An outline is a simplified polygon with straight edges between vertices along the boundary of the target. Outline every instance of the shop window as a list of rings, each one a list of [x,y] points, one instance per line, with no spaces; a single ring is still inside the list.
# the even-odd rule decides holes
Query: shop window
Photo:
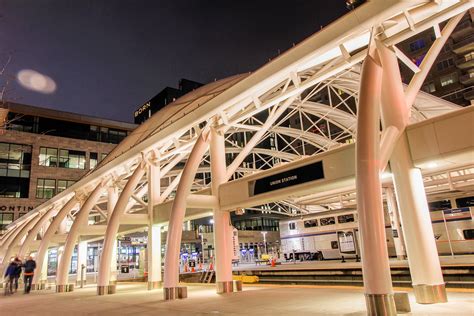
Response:
[[[36,194],[36,198],[44,199],[48,199],[52,198],[55,194],[56,188],[56,181],[53,179],[38,179],[37,181]]]
[[[320,221],[320,225],[323,226],[331,225],[335,224],[335,217],[328,217],[324,218],[321,218]]]
[[[458,76],[457,72],[455,72],[448,75],[444,76],[440,78],[440,82],[442,87],[452,84],[456,83],[458,80]]]
[[[296,228],[296,223],[292,222],[290,223],[289,224],[289,230],[295,230]]]
[[[346,215],[342,215],[338,216],[338,223],[343,223],[354,222],[355,218],[354,220],[354,214],[344,214]]]
[[[308,220],[304,221],[304,227],[307,228],[314,227],[318,226],[318,222],[317,219],[311,219],[313,220]]]
[[[105,159],[107,157],[108,153],[102,153],[101,156],[101,161]]]
[[[331,241],[331,249],[338,249],[339,247],[338,246],[338,242],[336,241]]]
[[[57,167],[58,165],[58,149],[56,148],[52,148],[42,147],[40,148],[39,165],[44,166],[53,167]]]
[[[13,218],[14,214],[12,213],[0,213],[0,230],[4,230],[9,224],[13,222]]]
[[[90,156],[89,165],[90,169],[93,169],[97,166],[98,162],[98,153],[92,152],[91,151]]]
[[[59,193],[65,190],[69,187],[73,185],[76,181],[70,180],[58,180],[57,183],[57,193]]]
[[[81,151],[77,151],[71,150],[60,149],[59,154],[59,165],[61,168],[78,169],[85,169],[85,165],[86,157],[85,152]]]

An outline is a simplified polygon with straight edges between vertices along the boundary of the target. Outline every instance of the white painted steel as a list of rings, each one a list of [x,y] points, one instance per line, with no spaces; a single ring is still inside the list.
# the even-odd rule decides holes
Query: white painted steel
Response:
[[[64,246],[64,250],[60,258],[58,254],[58,266],[56,278],[56,285],[68,285],[69,268],[70,269],[73,252],[77,242],[79,235],[80,229],[84,226],[88,224],[87,220],[90,212],[93,207],[96,203],[103,191],[103,184],[100,182],[90,194],[87,199],[84,203],[76,216],[76,217],[67,236],[66,242]]]
[[[74,196],[72,196],[56,215],[43,236],[38,250],[35,257],[37,269],[40,273],[36,272],[33,278],[33,284],[38,284],[43,281],[46,281],[47,277],[46,273],[47,269],[47,262],[48,258],[47,254],[50,242],[53,236],[54,236],[60,225],[69,213],[78,203],[78,199]]]
[[[178,286],[179,282],[179,259],[184,215],[186,210],[186,199],[190,192],[192,182],[195,176],[196,171],[201,161],[202,157],[207,150],[209,141],[208,132],[205,135],[201,134],[197,140],[188,159],[184,168],[183,173],[176,192],[176,196],[173,203],[171,216],[168,228],[168,234],[166,246],[165,260],[164,287],[167,288],[174,288]]]
[[[157,282],[162,281],[161,262],[161,249],[162,245],[161,240],[161,225],[154,225],[154,215],[153,210],[155,205],[159,203],[160,195],[160,167],[149,163],[148,168],[148,214],[149,218],[148,229],[147,257],[148,263],[148,282]]]
[[[216,283],[232,281],[232,259],[233,255],[232,232],[233,234],[230,218],[230,213],[222,210],[218,207],[213,210],[214,228],[215,261],[216,277]],[[211,127],[210,138],[211,176],[211,189],[213,196],[219,198],[219,186],[227,180],[226,169],[225,144],[223,134]]]
[[[360,85],[356,150],[356,178],[357,206],[359,217],[359,227],[361,242],[361,255],[365,294],[380,294],[385,295],[393,293],[386,241],[385,224],[382,200],[381,183],[379,175],[379,107],[381,95],[382,79],[382,68],[378,61],[374,60],[374,56],[368,55],[364,61]]]
[[[98,280],[98,286],[108,286],[110,282],[110,278],[111,268],[114,251],[116,251],[116,244],[117,234],[120,224],[120,218],[126,210],[127,205],[131,197],[139,182],[145,173],[146,169],[144,163],[140,163],[136,168],[129,180],[127,182],[117,201],[113,211],[109,219],[103,243],[102,254],[99,265]]]

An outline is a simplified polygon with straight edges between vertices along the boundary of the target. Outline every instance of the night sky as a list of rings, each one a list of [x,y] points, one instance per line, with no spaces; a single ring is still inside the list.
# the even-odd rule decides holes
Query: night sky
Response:
[[[216,1],[194,0],[156,1],[42,0],[1,0],[0,5],[0,54],[2,65],[11,54],[12,59],[2,79],[11,81],[7,98],[21,103],[131,122],[134,110],[167,86],[177,87],[179,78],[186,78],[204,83],[242,72],[254,71],[277,55],[279,50],[283,52],[347,12],[344,1],[301,0],[283,1]],[[50,77],[57,84],[54,93],[45,94],[26,89],[14,80],[18,72],[25,69],[30,69]]]

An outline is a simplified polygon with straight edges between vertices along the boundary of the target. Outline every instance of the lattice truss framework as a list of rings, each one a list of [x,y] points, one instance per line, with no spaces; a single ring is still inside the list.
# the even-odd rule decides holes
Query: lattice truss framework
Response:
[[[238,75],[212,83],[179,99],[141,126],[111,153],[96,169],[75,185],[33,211],[42,212],[64,205],[75,193],[83,202],[97,184],[102,182],[122,190],[138,165],[145,163],[160,165],[161,189],[160,203],[172,199],[181,176],[184,165],[199,135],[213,124],[225,134],[226,145],[227,175],[231,180],[256,172],[339,147],[355,139],[358,96],[361,62],[366,55],[371,31],[388,46],[394,48],[400,61],[417,73],[421,69],[410,62],[396,46],[400,42],[424,30],[433,27],[437,35],[440,31],[438,23],[464,11],[471,5],[464,0],[453,5],[431,3],[413,1],[413,6],[370,28],[364,27],[357,29],[350,39],[339,40],[336,46],[317,56],[302,59],[268,79],[258,82],[238,97],[231,98],[203,115],[200,109],[205,103],[216,101],[222,94],[250,78],[251,74]],[[260,211],[292,215],[356,205],[354,192],[346,192],[336,196],[314,199],[310,196],[294,198],[251,208]],[[472,184],[473,166],[466,166],[458,170],[426,175],[425,179],[428,193],[432,190],[449,189]],[[455,110],[458,106],[420,91],[416,99],[411,116],[412,123]],[[147,213],[147,176],[145,175],[134,190],[125,213]],[[208,152],[201,163],[193,183],[192,191],[208,190],[210,186],[210,158]],[[105,223],[107,219],[107,192],[104,192],[88,216],[91,223]],[[436,13],[428,16],[421,10],[423,6],[437,7]],[[69,214],[70,221],[74,220],[78,207]],[[184,117],[192,117],[183,124],[175,124]],[[139,147],[143,143],[150,144],[144,149]],[[174,123],[176,128],[168,132]]]

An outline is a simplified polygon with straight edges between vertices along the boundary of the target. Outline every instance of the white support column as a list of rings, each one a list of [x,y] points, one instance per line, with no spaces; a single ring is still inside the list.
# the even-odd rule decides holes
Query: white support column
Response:
[[[77,285],[81,285],[82,277],[85,285],[86,281],[87,261],[87,245],[88,245],[87,241],[81,241],[78,243],[77,252],[77,264],[76,283]],[[84,271],[82,274],[83,265],[84,267]]]
[[[118,191],[116,187],[112,186],[107,189],[108,193],[107,208],[107,222],[111,221],[110,220],[118,199]],[[113,246],[111,262],[110,269],[111,267],[110,278],[110,282],[111,284],[115,284],[117,280],[117,272],[118,274],[117,267],[117,249],[118,243],[116,237],[115,239],[114,246]]]
[[[102,193],[104,184],[100,183],[96,187],[90,194],[76,216],[72,226],[68,234],[64,248],[64,252],[60,260],[58,258],[58,266],[56,280],[56,292],[64,292],[70,290],[68,282],[69,273],[73,252],[80,234],[80,229],[88,224],[88,217],[92,207],[96,204]]]
[[[63,221],[66,216],[78,203],[77,197],[72,197],[61,209],[56,215],[43,236],[38,250],[36,255],[36,259],[37,271],[40,271],[42,273],[35,273],[32,284],[34,285],[34,288],[42,288],[43,284],[45,284],[47,280],[47,275],[48,249],[51,239],[54,235]]]
[[[148,290],[156,289],[162,287],[161,250],[162,245],[161,242],[161,225],[154,225],[154,206],[159,203],[160,197],[160,169],[159,165],[150,164],[148,167],[148,213],[149,217],[147,250],[148,274]]]
[[[186,287],[179,287],[179,259],[182,234],[183,222],[186,209],[186,199],[190,192],[193,181],[198,168],[203,156],[207,149],[208,145],[208,136],[203,132],[198,138],[186,162],[176,193],[172,208],[168,231],[165,260],[164,283],[164,296],[165,300],[170,300],[178,298],[187,298]]]
[[[368,315],[396,315],[396,310],[393,292],[386,240],[385,225],[379,169],[380,146],[379,141],[379,110],[382,76],[382,66],[369,54],[365,59],[362,67],[357,124],[356,161],[356,177],[357,205],[359,216],[359,227],[361,239],[361,253],[363,276]]]
[[[402,223],[402,228],[406,242],[406,247],[414,292],[417,302],[424,304],[447,302],[447,298],[445,286],[435,241],[434,234],[421,173],[421,171],[413,166],[405,132],[399,140],[391,157],[390,161],[396,190],[396,194],[400,207],[400,215]]]
[[[388,212],[390,218],[392,231],[394,232],[393,237],[396,254],[398,259],[405,259],[406,257],[405,245],[404,238],[400,223],[399,216],[399,211],[394,192],[392,187],[385,189],[386,200],[387,204]]]
[[[44,214],[39,216],[41,216],[41,217],[38,221],[28,233],[18,253],[18,257],[23,258],[29,249],[30,242],[34,241],[39,231],[44,225],[52,217],[56,214],[56,212],[55,208],[52,208],[49,210]]]
[[[114,293],[115,284],[110,284],[110,279],[111,265],[114,248],[116,249],[116,243],[117,235],[120,224],[120,217],[124,214],[130,199],[139,182],[145,173],[145,169],[143,163],[139,163],[132,175],[127,182],[118,199],[108,223],[103,245],[102,254],[99,265],[97,292],[98,295],[110,294]]]
[[[227,293],[233,291],[232,270],[232,229],[230,221],[230,212],[221,211],[218,207],[214,209],[213,219],[214,217],[214,238],[216,267],[216,286],[217,293]],[[226,182],[226,167],[225,144],[224,135],[211,127],[210,153],[211,161],[211,177],[212,195],[218,198],[218,189],[221,184]]]

